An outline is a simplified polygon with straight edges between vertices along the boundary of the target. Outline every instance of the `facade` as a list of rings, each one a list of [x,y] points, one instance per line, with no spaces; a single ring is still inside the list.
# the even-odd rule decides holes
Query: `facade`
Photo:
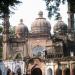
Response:
[[[15,27],[15,36],[13,37],[11,37],[9,33],[9,37],[8,41],[3,41],[3,59],[5,60],[9,60],[7,59],[12,60],[23,61],[25,62],[24,67],[24,72],[25,74],[34,75],[75,75],[75,56],[74,58],[75,54],[75,33],[73,32],[68,32],[68,26],[63,22],[61,18],[59,18],[59,19],[55,26],[54,27],[54,34],[51,34],[51,24],[46,20],[47,19],[43,17],[43,12],[41,11],[38,13],[39,17],[35,19],[36,20],[32,23],[31,27],[31,31],[29,31],[26,25],[25,26],[22,19],[21,19],[19,24],[16,26]]]

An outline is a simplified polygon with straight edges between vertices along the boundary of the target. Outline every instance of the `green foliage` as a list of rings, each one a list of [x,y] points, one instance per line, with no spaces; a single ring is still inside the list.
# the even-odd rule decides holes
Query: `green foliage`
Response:
[[[21,54],[19,53],[17,54],[15,59],[21,59]]]
[[[2,59],[2,54],[3,50],[1,46],[0,48],[0,59]]]
[[[2,25],[1,27],[0,25],[0,33],[2,33],[3,29]]]
[[[3,28],[4,27],[0,26],[0,48],[2,48],[2,34]]]
[[[0,16],[2,17],[6,14],[10,14],[11,11],[10,11],[9,7],[16,7],[14,6],[20,3],[22,3],[18,0],[0,0]]]
[[[3,30],[3,28],[4,27],[0,26],[0,59],[2,59],[2,50],[3,52],[2,45],[2,34],[1,34]]]
[[[51,18],[53,16],[55,16],[57,20],[60,16],[61,16],[59,12],[59,10],[60,12],[59,7],[61,3],[63,4],[66,3],[64,2],[68,0],[44,0],[46,2],[46,6],[48,11],[48,17]]]
[[[7,30],[6,26],[8,26],[9,29],[9,24],[10,26],[9,21],[9,15],[10,15],[12,11],[11,12],[10,8],[13,8],[18,4],[22,2],[18,0],[0,0],[0,18],[3,18],[2,21],[3,19],[3,25],[5,26],[4,29],[4,30],[8,31],[10,29]],[[0,58],[2,58],[2,36],[0,35]],[[0,27],[0,33],[2,32],[3,28]]]
[[[15,34],[15,26],[10,26],[9,28],[9,32],[13,37]]]

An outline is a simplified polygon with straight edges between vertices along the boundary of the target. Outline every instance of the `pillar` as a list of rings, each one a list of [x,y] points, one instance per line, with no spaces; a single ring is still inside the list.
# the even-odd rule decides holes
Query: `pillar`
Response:
[[[4,60],[8,59],[9,51],[9,24],[10,26],[9,21],[9,16],[5,16],[3,22],[4,20],[3,25],[3,58]]]

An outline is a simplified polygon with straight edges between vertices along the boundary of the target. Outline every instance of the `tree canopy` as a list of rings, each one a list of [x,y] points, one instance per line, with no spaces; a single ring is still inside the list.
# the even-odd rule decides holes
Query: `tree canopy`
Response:
[[[3,28],[4,27],[0,26],[0,59],[2,59],[2,32]]]
[[[2,26],[3,24],[3,34],[4,36],[6,33],[6,36],[4,37],[3,35],[4,38],[3,38],[3,41],[8,41],[9,37],[9,28],[10,26],[9,17],[12,12],[10,8],[11,8],[15,9],[13,8],[18,4],[22,2],[18,0],[0,0],[0,18],[2,18],[3,22]],[[1,54],[0,58],[2,58],[2,54],[1,56],[2,53],[2,47],[0,47],[0,56]],[[0,40],[0,44],[2,45],[2,40]],[[7,57],[4,58],[3,56],[3,59],[7,59]],[[3,49],[3,52],[5,52],[6,48],[4,51]],[[5,53],[5,54],[9,55],[6,53]],[[2,30],[1,28],[0,30]],[[4,39],[5,38],[6,38],[7,39]],[[2,39],[2,38],[1,37],[1,39]],[[8,44],[7,43],[7,45],[8,45]]]
[[[11,7],[11,8],[16,7],[14,6],[18,4],[21,3],[19,0],[0,0],[0,16],[3,17],[6,13],[6,15],[11,13],[11,10],[8,8]]]
[[[53,16],[55,16],[57,20],[60,16],[59,10],[60,12],[59,7],[61,4],[65,4],[65,2],[71,3],[70,4],[70,10],[73,11],[73,7],[75,7],[75,6],[72,5],[75,5],[75,1],[73,0],[43,0],[46,2],[46,6],[48,11],[48,17],[51,18]]]

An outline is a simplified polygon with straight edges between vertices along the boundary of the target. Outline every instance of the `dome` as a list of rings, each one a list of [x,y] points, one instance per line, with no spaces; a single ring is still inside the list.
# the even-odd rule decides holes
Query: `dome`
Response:
[[[32,33],[50,33],[51,27],[50,23],[44,18],[43,17],[43,12],[41,11],[38,13],[39,17],[35,19],[36,20],[32,23],[31,30]]]
[[[62,20],[62,19],[61,17],[55,25],[53,29],[54,31],[54,33],[66,33],[67,31],[67,24],[65,24]]]
[[[26,25],[25,26],[22,19],[20,19],[20,23],[15,27],[15,31],[16,37],[20,38],[21,37],[26,37],[28,34],[28,29]]]

